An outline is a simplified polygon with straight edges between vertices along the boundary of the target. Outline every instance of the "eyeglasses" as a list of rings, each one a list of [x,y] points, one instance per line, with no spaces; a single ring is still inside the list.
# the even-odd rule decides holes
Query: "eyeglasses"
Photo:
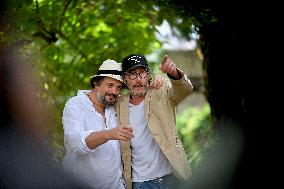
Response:
[[[140,78],[146,78],[147,77],[149,73],[146,71],[144,71],[139,73],[135,72],[126,73],[127,76],[128,74],[128,77],[132,80],[136,79],[139,74]]]

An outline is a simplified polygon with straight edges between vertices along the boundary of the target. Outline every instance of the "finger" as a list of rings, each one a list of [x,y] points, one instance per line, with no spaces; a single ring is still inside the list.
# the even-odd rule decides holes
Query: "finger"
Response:
[[[162,71],[166,73],[168,73],[172,64],[171,65],[171,60],[168,58],[165,62],[163,66],[163,67]]]
[[[164,69],[163,68],[164,63],[165,63],[168,58],[168,55],[164,55],[164,56],[161,62],[160,66],[160,70]]]
[[[167,71],[168,63],[168,57],[167,60],[166,58],[161,66],[161,71],[164,72],[165,72],[166,69]]]
[[[158,76],[155,76],[150,85],[151,85],[152,88],[156,88],[157,84],[157,82]]]
[[[157,89],[161,87],[161,85],[162,87],[164,83],[164,79],[160,76],[158,75],[156,80],[156,84],[155,88]]]
[[[134,137],[133,132],[128,130],[123,130],[123,132],[122,133],[132,138]]]
[[[126,142],[130,141],[126,138],[121,136],[119,139],[120,140]]]
[[[169,65],[169,70],[175,70],[176,68],[176,66],[174,62],[170,59],[169,63],[168,67]]]
[[[158,88],[161,82],[161,78],[158,74],[158,76],[156,76],[155,88]]]
[[[122,124],[120,128],[130,130],[128,131],[133,131],[133,128],[128,124],[123,124],[123,126]]]
[[[133,128],[127,127],[126,126],[123,130],[126,132],[128,132],[132,133],[133,132]]]
[[[126,141],[126,142],[132,139],[133,137],[130,136],[126,134],[122,133],[120,135],[121,140]]]
[[[175,68],[176,69],[174,64],[171,62],[169,66],[169,72],[171,73],[175,72]]]

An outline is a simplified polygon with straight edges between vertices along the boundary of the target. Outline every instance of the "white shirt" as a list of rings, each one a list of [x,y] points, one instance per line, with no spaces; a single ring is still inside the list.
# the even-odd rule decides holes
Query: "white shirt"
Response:
[[[144,105],[144,101],[136,106],[130,103],[129,106],[129,122],[134,130],[134,137],[131,141],[132,155],[132,182],[141,182],[155,179],[155,178],[164,176],[172,172],[170,163],[169,162],[161,150],[159,146],[153,137],[148,127],[147,120],[145,116]]]
[[[90,92],[86,90],[80,90],[75,97],[70,98],[67,102],[64,109],[63,114],[64,144],[67,152],[63,160],[63,167],[68,171],[85,183],[96,189],[125,189],[122,177],[122,168],[119,141],[115,140],[110,140],[103,144],[92,150],[87,147],[85,140],[91,133],[108,129],[111,129],[117,126],[117,122],[116,113],[114,107],[106,108],[105,111],[106,123],[107,127],[105,127],[102,115],[97,112],[93,106],[92,102],[88,98],[85,93]]]

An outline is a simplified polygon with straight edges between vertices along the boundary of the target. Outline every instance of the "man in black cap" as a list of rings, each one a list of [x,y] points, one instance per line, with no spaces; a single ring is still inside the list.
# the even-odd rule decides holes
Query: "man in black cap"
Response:
[[[129,94],[121,98],[116,105],[116,109],[119,117],[120,124],[129,124],[132,128],[135,136],[128,142],[122,142],[122,157],[124,165],[124,174],[126,178],[127,188],[161,188],[166,189],[170,188],[174,176],[182,181],[188,180],[191,174],[186,155],[181,142],[178,136],[175,125],[176,115],[176,105],[192,92],[193,86],[187,77],[172,61],[167,55],[165,55],[160,66],[160,70],[170,78],[168,83],[164,85],[158,90],[154,90],[149,87],[150,75],[150,70],[146,58],[142,55],[136,54],[132,54],[125,57],[122,62],[123,79],[129,90]]]

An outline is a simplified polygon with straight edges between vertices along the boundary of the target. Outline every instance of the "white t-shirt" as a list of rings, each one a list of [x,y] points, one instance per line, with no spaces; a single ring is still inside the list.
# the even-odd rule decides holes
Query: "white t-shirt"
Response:
[[[106,108],[105,111],[106,123],[107,127],[105,127],[102,115],[98,113],[85,93],[90,91],[82,90],[78,92],[77,96],[73,97],[67,101],[63,113],[64,143],[67,152],[63,160],[63,167],[68,171],[85,183],[96,189],[125,189],[122,177],[122,168],[119,141],[115,140],[111,140],[90,151],[85,142],[86,137],[95,132],[113,128],[117,126],[117,122],[116,113],[114,107]]]
[[[134,137],[131,141],[132,155],[132,182],[141,182],[154,179],[168,174],[172,172],[170,164],[153,137],[148,127],[147,121],[145,116],[144,107],[144,101],[136,106],[130,103],[129,104],[129,122],[134,130]]]

